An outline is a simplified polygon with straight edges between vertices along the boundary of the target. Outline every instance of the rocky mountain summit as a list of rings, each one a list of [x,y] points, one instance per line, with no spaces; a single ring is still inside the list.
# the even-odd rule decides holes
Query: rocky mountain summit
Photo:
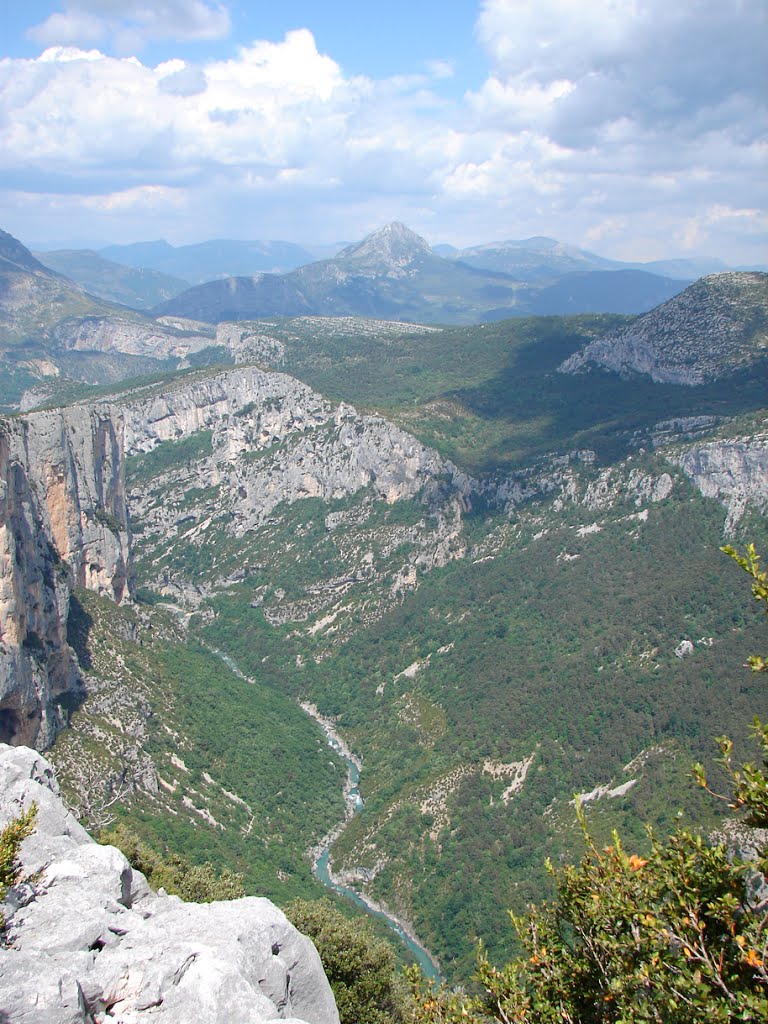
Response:
[[[523,316],[535,312],[541,286],[559,278],[571,264],[568,259],[553,272],[521,278],[513,272],[442,257],[430,247],[426,240],[397,221],[367,235],[361,242],[346,247],[334,258],[310,263],[284,275],[265,274],[208,283],[189,290],[156,308],[156,312],[186,315],[213,322],[253,319],[274,316],[362,316],[431,323],[463,324],[512,316]],[[648,308],[654,302],[678,292],[682,284],[634,271],[625,271],[632,280],[632,293],[608,273],[601,298],[610,293],[611,309],[632,312]],[[545,299],[547,313],[568,313],[596,307],[579,302],[581,279],[574,279],[564,298],[559,292]],[[654,287],[639,288],[637,279],[647,278]]]
[[[620,374],[647,374],[655,382],[697,386],[715,380],[739,368],[747,367],[765,355],[768,347],[768,274],[753,272],[726,272],[705,277],[686,288],[682,293],[640,317],[633,323],[594,341],[564,362],[559,369],[565,373],[579,373],[594,365]]]
[[[389,319],[435,322],[473,322],[491,307],[506,305],[511,309],[516,303],[515,281],[502,275],[476,270],[435,255],[425,240],[398,222],[384,226],[330,259],[313,262],[284,275],[264,274],[211,282],[189,290],[156,308],[158,314],[178,314],[216,323],[226,320],[243,320],[277,316],[368,316]]]
[[[400,222],[393,222],[375,231],[358,243],[348,246],[337,255],[337,260],[355,264],[360,272],[368,272],[375,275],[383,272],[396,273],[403,273],[408,266],[415,263],[418,259],[431,256],[432,251],[427,241]]]
[[[338,1024],[338,1011],[315,948],[269,900],[254,897],[206,904],[183,903],[178,897],[152,892],[146,881],[116,848],[97,845],[67,810],[61,800],[51,764],[33,750],[0,744],[0,828],[34,804],[38,811],[33,834],[22,842],[21,879],[9,892],[2,908],[6,918],[5,946],[0,947],[0,1018],[22,1024],[137,1024],[145,1020],[184,1024],[196,1019],[211,1024],[277,1024],[278,1020],[302,1024]]]

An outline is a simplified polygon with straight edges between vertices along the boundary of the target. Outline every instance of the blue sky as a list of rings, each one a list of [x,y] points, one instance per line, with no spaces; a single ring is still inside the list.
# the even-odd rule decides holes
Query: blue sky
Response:
[[[487,66],[482,50],[473,37],[478,5],[466,0],[450,3],[433,0],[391,0],[387,4],[362,0],[334,0],[328,4],[310,0],[283,0],[279,3],[241,0],[224,5],[229,15],[230,32],[225,36],[194,41],[179,39],[147,40],[139,53],[145,62],[155,64],[175,56],[194,61],[230,56],[234,48],[260,38],[280,41],[289,30],[310,27],[321,51],[330,53],[348,74],[366,74],[376,78],[423,72],[430,60],[452,60],[455,74],[447,80],[449,89],[459,95],[463,89],[481,83]],[[6,56],[34,58],[40,53],[40,45],[27,33],[66,5],[37,0],[26,3],[8,0],[0,14],[0,36]],[[104,51],[119,55],[119,48],[109,44]],[[122,9],[139,8],[141,4],[122,3]],[[106,9],[108,4],[90,5]]]
[[[278,238],[308,242],[355,240],[389,220],[400,219],[432,241],[466,245],[542,233],[622,259],[652,259],[676,255],[716,255],[732,263],[768,262],[767,172],[768,4],[748,0],[497,0],[350,2],[167,0],[7,0],[0,9],[0,226],[30,243],[93,244],[164,237],[176,245],[213,237]]]

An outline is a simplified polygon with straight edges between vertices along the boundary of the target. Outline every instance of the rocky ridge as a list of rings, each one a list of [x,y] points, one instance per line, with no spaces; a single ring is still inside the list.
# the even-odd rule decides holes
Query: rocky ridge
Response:
[[[0,745],[0,828],[33,804],[37,806],[35,830],[21,846],[22,880],[10,890],[3,907],[6,918],[5,946],[0,948],[0,1015],[19,1024],[135,1024],[146,1019],[181,1024],[197,1018],[209,1024],[262,1024],[280,1021],[309,1024],[338,1024],[338,1012],[316,950],[269,900],[254,897],[199,905],[151,891],[145,879],[116,848],[96,845],[63,805],[50,763],[33,750]]]
[[[122,419],[114,407],[82,407],[33,413],[26,418],[0,419],[0,740],[46,747],[62,724],[61,702],[79,695],[77,662],[65,639],[71,589],[78,584],[119,602],[129,595],[132,571],[124,474]]]
[[[324,539],[337,545],[338,573],[298,599],[277,600],[282,609],[265,607],[267,617],[306,619],[338,614],[349,587],[379,585],[384,562],[392,593],[415,585],[417,570],[439,565],[462,554],[461,515],[469,507],[475,482],[403,430],[377,416],[360,416],[350,405],[334,406],[294,378],[249,367],[200,378],[145,397],[125,396],[126,450],[137,457],[131,463],[131,511],[138,525],[143,558],[161,570],[173,548],[181,544],[203,552],[208,586],[220,586],[247,575],[249,565],[263,562],[266,554],[253,548],[255,531],[268,527],[278,506],[288,507],[307,499],[353,504],[324,514]],[[410,522],[381,527],[374,545],[368,522],[378,504],[388,508],[405,499],[423,510]],[[152,454],[162,442],[189,440],[198,435],[200,450],[156,472],[151,470]],[[165,591],[190,590],[174,570],[163,569]],[[227,557],[227,547],[238,554]]]
[[[148,320],[144,322],[116,316],[104,317],[90,317],[75,321],[64,321],[56,325],[52,332],[52,337],[56,345],[67,351],[108,353],[117,352],[129,355],[150,357],[157,360],[176,359],[182,361],[192,354],[200,351],[213,343],[210,333],[205,334],[198,330],[180,328],[157,321]]]
[[[594,341],[564,361],[559,368],[562,373],[582,373],[592,365],[621,374],[647,374],[655,382],[695,386],[716,380],[728,373],[747,366],[763,355],[768,344],[768,274],[753,272],[726,272],[702,278],[673,298],[640,317],[629,325]]]

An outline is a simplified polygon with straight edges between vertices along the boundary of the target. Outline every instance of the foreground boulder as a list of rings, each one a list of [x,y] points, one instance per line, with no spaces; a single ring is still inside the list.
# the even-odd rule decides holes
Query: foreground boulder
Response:
[[[153,893],[145,880],[116,848],[98,846],[63,806],[50,762],[32,749],[0,745],[0,829],[34,802],[38,808],[35,832],[21,843],[22,880],[9,892],[2,910],[6,919],[5,945],[0,950],[0,1020],[23,1024],[133,1024],[152,1020],[164,1024],[254,1024],[288,1020],[317,1024],[339,1024],[334,999],[313,943],[299,933],[269,900],[254,897],[200,905]]]

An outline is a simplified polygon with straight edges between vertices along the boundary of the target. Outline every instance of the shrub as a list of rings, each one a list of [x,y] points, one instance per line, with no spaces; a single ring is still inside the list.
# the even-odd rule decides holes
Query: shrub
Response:
[[[408,1019],[408,994],[392,948],[389,943],[373,934],[367,921],[359,918],[352,920],[345,917],[327,900],[311,901],[296,899],[284,911],[296,928],[312,939],[318,950],[326,975],[334,993],[342,1024],[398,1024]]]
[[[11,821],[0,831],[0,902],[4,899],[8,889],[18,881],[20,868],[18,858],[19,849],[23,839],[30,835],[34,829],[37,811],[36,805],[32,804],[27,810]],[[0,929],[4,928],[4,917],[0,912]]]

